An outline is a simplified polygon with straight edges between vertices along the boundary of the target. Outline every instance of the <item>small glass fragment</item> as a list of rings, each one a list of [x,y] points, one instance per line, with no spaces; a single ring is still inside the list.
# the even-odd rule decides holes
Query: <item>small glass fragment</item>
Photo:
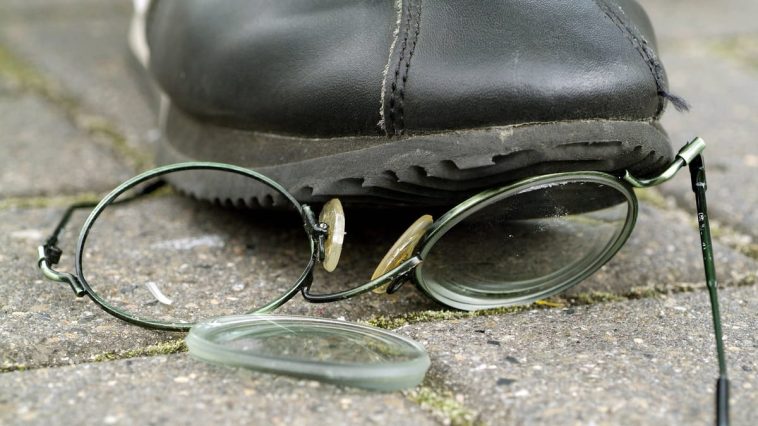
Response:
[[[319,216],[319,222],[327,224],[328,228],[327,235],[324,245],[324,259],[322,265],[326,271],[331,272],[336,269],[341,253],[344,240],[345,230],[345,217],[343,208],[339,199],[334,198],[325,204]]]
[[[375,270],[371,278],[372,281],[377,278],[396,267],[412,256],[415,248],[425,234],[430,225],[434,222],[431,215],[424,215],[418,219],[402,234],[385,255]],[[389,284],[371,290],[376,293],[385,293]]]
[[[173,301],[163,294],[155,282],[150,281],[145,283],[146,287],[159,303],[166,305],[172,305]]]

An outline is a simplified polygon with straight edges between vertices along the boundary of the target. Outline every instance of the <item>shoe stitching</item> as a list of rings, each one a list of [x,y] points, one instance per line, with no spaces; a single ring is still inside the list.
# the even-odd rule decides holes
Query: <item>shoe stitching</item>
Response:
[[[407,0],[404,12],[406,17],[402,31],[404,35],[401,44],[399,54],[399,58],[395,67],[393,75],[393,79],[391,85],[391,95],[389,101],[389,121],[387,131],[388,136],[392,136],[396,134],[395,111],[396,99],[398,87],[397,86],[398,78],[405,53],[410,29],[411,21],[411,0]]]
[[[656,87],[657,94],[659,98],[659,102],[657,110],[653,117],[657,119],[663,113],[666,99],[670,101],[678,111],[685,111],[689,109],[689,106],[685,100],[669,92],[664,76],[664,70],[660,61],[655,53],[641,33],[633,24],[628,24],[603,0],[596,0],[595,3],[604,13],[617,27],[627,39],[632,44],[643,59],[648,67],[653,77]],[[619,8],[622,14],[624,11]]]
[[[405,122],[405,111],[404,107],[405,93],[405,84],[407,83],[410,67],[411,59],[415,50],[420,30],[421,0],[417,2],[409,0],[407,4],[406,13],[406,17],[403,40],[391,87],[391,96],[389,102],[389,121],[387,131],[388,136],[398,136],[403,134]]]
[[[387,95],[388,74],[392,63],[395,50],[399,38],[401,27],[403,11],[403,0],[396,0],[394,8],[395,8],[396,17],[395,28],[392,34],[392,41],[389,48],[388,58],[383,71],[382,78],[382,85],[380,95],[380,109],[379,111],[380,119],[376,126],[388,133],[385,120],[385,113],[386,103],[385,98]]]
[[[402,78],[402,86],[399,91],[400,95],[400,101],[398,107],[400,113],[399,122],[399,130],[398,134],[403,134],[405,127],[405,114],[404,103],[406,90],[405,90],[408,78],[411,62],[415,49],[420,31],[420,24],[421,6],[422,0],[419,0],[416,6],[416,10],[415,21],[413,31],[413,36],[405,64],[404,71]]]

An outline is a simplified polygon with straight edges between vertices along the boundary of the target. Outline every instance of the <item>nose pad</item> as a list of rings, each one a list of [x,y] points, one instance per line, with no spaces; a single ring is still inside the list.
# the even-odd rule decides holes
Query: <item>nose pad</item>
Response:
[[[380,262],[370,279],[373,280],[393,269],[412,256],[416,247],[425,234],[427,230],[433,222],[432,215],[424,215],[415,221],[398,239],[391,247]],[[375,293],[385,293],[390,283],[371,290]]]

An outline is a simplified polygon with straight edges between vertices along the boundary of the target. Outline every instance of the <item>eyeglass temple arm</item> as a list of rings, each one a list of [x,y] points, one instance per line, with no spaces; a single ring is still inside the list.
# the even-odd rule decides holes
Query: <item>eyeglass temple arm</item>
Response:
[[[705,170],[703,158],[701,154],[705,147],[704,139],[697,137],[684,146],[677,154],[674,162],[661,174],[655,177],[647,179],[636,179],[628,170],[622,178],[634,187],[641,188],[656,186],[672,178],[679,170],[688,164],[691,177],[692,189],[695,194],[698,220],[706,281],[711,304],[717,353],[719,365],[719,377],[717,381],[716,398],[716,423],[720,426],[725,426],[729,424],[728,405],[729,382],[726,369],[726,359],[724,351],[717,290],[717,281],[716,277],[711,236],[707,213],[706,192],[707,187]]]
[[[38,247],[38,266],[45,277],[53,281],[68,283],[77,296],[82,297],[86,292],[76,277],[69,273],[56,271],[53,267],[58,264],[62,255],[62,250],[57,246],[58,238],[69,222],[73,214],[76,210],[88,208],[93,208],[99,203],[95,202],[82,202],[70,205],[65,211],[51,235],[48,237],[44,244]],[[157,181],[144,187],[133,195],[111,204],[121,204],[129,202],[153,192],[165,185],[165,181]]]
[[[702,155],[698,155],[689,162],[689,168],[693,190],[695,194],[698,221],[706,281],[710,298],[719,367],[719,377],[717,381],[716,398],[716,405],[717,415],[716,424],[720,426],[729,425],[729,381],[727,375],[726,360],[723,343],[717,288],[718,286],[716,276],[710,229],[707,212],[706,194],[707,186],[705,169]]]

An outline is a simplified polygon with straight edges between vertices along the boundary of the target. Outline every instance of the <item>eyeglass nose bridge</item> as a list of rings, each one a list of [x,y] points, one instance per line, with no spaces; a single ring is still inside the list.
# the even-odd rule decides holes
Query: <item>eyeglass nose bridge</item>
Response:
[[[351,289],[334,293],[322,294],[315,294],[311,292],[311,287],[312,281],[309,279],[305,280],[301,290],[303,297],[308,301],[314,303],[325,303],[338,301],[350,298],[372,290],[381,286],[388,285],[388,294],[390,289],[396,290],[405,282],[410,279],[415,268],[423,262],[419,256],[413,256],[391,270],[373,280]]]

